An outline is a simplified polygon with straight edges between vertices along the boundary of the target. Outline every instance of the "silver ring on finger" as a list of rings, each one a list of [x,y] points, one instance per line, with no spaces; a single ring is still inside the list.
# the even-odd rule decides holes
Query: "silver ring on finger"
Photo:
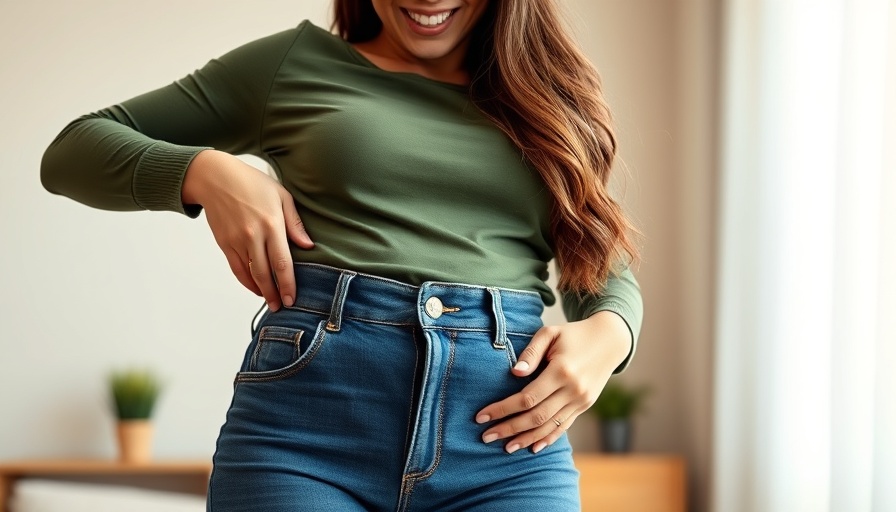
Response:
[[[555,418],[552,418],[552,421],[557,425],[555,426],[560,427],[562,424],[563,423]]]

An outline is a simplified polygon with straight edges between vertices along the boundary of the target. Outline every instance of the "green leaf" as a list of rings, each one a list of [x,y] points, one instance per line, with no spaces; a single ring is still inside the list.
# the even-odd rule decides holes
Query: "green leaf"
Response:
[[[149,419],[161,389],[161,385],[155,374],[148,370],[129,370],[118,372],[113,372],[109,379],[110,387],[117,417],[122,420],[143,419]]]

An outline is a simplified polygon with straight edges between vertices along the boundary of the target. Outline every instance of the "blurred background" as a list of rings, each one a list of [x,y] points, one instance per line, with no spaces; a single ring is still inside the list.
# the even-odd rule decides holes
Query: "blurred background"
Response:
[[[896,511],[896,319],[896,1],[881,0],[565,0],[568,22],[601,74],[621,139],[615,189],[646,238],[638,275],[645,301],[645,321],[634,363],[618,380],[653,390],[635,421],[634,452],[680,454],[686,459],[690,511]],[[238,285],[205,222],[167,213],[110,213],[91,209],[45,192],[39,181],[39,161],[46,146],[71,119],[173,81],[240,44],[308,20],[329,26],[328,0],[229,2],[194,0],[41,2],[4,2],[0,19],[0,235],[0,363],[0,460],[49,457],[114,457],[116,447],[105,386],[109,370],[137,363],[158,369],[166,384],[155,414],[155,456],[209,458],[231,397],[232,380],[249,338],[250,319],[262,302]],[[569,432],[577,451],[597,449],[595,419],[583,414]],[[564,321],[556,307],[545,313],[546,324]]]

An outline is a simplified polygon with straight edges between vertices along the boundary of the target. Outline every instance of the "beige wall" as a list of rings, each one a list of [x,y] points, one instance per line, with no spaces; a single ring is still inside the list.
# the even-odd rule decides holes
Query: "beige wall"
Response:
[[[0,457],[113,454],[112,431],[103,395],[103,376],[110,367],[144,360],[165,370],[168,386],[157,415],[157,453],[161,456],[209,456],[229,399],[233,366],[245,348],[248,319],[259,304],[232,280],[220,279],[230,273],[203,221],[191,222],[171,214],[108,214],[48,195],[38,183],[38,163],[44,148],[69,119],[168,82],[204,64],[207,59],[248,40],[288,27],[307,16],[323,24],[328,0],[243,2],[223,8],[212,0],[157,0],[149,10],[137,3],[108,0],[55,1],[11,3],[0,17],[0,109],[4,116],[0,149],[0,229],[5,247],[0,253],[0,361],[5,362],[0,402]],[[645,295],[646,317],[637,358],[621,379],[654,387],[646,413],[638,419],[636,450],[687,454],[699,510],[708,477],[711,380],[710,373],[711,235],[714,209],[712,63],[714,52],[715,0],[566,0],[571,20],[585,48],[603,74],[607,94],[618,121],[622,158],[631,176],[621,181],[628,208],[645,233],[643,263],[638,274]],[[578,449],[596,447],[596,425],[584,415],[570,433]],[[132,17],[138,8],[142,23],[134,25],[118,21]],[[213,350],[198,339],[218,339]],[[549,318],[563,320],[556,308]]]
[[[620,142],[619,190],[624,193],[625,204],[644,234],[643,261],[637,273],[645,298],[645,321],[635,362],[619,379],[635,385],[646,384],[653,388],[645,413],[636,420],[636,451],[684,453],[688,458],[693,510],[705,510],[709,479],[712,388],[712,308],[715,201],[715,120],[717,28],[718,9],[716,0],[568,0],[569,19],[586,51],[601,72],[607,97],[616,117]],[[570,432],[577,449],[595,448],[597,440],[594,422],[585,417]]]
[[[145,363],[161,371],[167,385],[157,408],[155,454],[160,457],[210,457],[232,393],[232,377],[248,341],[250,319],[261,302],[235,281],[203,218],[192,221],[176,214],[153,212],[115,214],[92,209],[46,192],[39,182],[39,164],[43,151],[65,124],[80,115],[172,82],[240,44],[294,26],[306,17],[326,26],[329,0],[272,0],[222,3],[214,0],[155,0],[147,2],[111,0],[49,0],[37,2],[4,2],[0,21],[0,235],[0,363],[0,458],[114,455],[114,430],[106,397],[105,378],[111,368]]]

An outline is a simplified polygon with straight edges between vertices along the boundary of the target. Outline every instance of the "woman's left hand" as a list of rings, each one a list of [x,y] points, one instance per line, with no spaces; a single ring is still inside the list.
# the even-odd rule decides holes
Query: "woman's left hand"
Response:
[[[534,454],[555,442],[569,427],[576,418],[594,403],[614,370],[627,357],[632,343],[630,331],[622,317],[610,311],[601,311],[583,320],[555,326],[544,326],[535,333],[512,370],[513,375],[521,377],[531,374],[545,358],[548,362],[541,374],[519,392],[480,410],[475,417],[478,424],[514,416],[489,427],[481,438],[487,443],[500,439],[512,438],[504,445],[508,453],[531,446]]]

